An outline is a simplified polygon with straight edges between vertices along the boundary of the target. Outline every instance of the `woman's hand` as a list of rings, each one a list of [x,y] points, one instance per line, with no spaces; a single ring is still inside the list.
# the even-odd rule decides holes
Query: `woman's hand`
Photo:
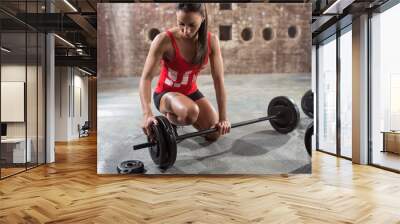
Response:
[[[218,128],[218,131],[220,135],[224,135],[230,132],[231,126],[230,122],[227,120],[221,120],[217,123],[216,127]]]
[[[156,120],[154,115],[150,114],[149,115],[145,115],[143,118],[142,127],[143,132],[149,137],[150,137],[150,139],[154,140],[153,138],[153,134],[151,128],[151,127],[154,123],[156,125],[158,124],[157,120]]]

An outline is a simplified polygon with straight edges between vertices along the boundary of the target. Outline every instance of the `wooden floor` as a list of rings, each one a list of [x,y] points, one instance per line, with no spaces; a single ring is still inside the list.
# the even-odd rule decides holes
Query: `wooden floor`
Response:
[[[1,168],[1,176],[2,178],[5,177],[21,172],[26,170],[26,168],[24,167],[22,168]]]
[[[0,223],[173,223],[375,223],[400,223],[400,175],[368,166],[353,165],[348,161],[317,152],[313,155],[313,175],[267,176],[108,176],[96,175],[96,138],[90,137],[67,144],[57,144],[56,163],[39,167],[0,181]]]

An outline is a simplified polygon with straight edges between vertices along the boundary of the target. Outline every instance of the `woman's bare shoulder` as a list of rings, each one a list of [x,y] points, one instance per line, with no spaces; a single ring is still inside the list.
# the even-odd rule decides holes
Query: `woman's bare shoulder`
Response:
[[[212,52],[215,52],[218,48],[219,50],[220,45],[219,44],[219,40],[217,36],[218,35],[216,35],[212,33],[210,33],[210,45]]]
[[[211,43],[216,42],[218,40],[217,36],[213,33],[209,32],[210,38]]]
[[[164,32],[162,32],[156,35],[157,36],[153,39],[152,44],[153,45],[161,46],[167,44],[169,40],[169,38],[165,30]]]
[[[151,44],[151,47],[159,53],[163,54],[170,50],[172,47],[172,45],[169,37],[166,31],[159,33],[153,40]]]

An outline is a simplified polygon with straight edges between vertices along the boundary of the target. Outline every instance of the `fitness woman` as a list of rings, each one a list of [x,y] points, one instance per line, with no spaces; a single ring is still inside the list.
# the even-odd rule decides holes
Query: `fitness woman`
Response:
[[[205,136],[205,140],[212,141],[218,140],[219,136],[230,132],[231,125],[226,114],[226,97],[224,85],[224,78],[223,63],[218,38],[207,31],[207,12],[205,4],[199,3],[178,3],[176,8],[177,26],[157,35],[152,42],[145,63],[140,81],[139,89],[143,116],[142,129],[146,135],[151,136],[151,124],[158,124],[151,110],[151,83],[157,63],[161,62],[161,70],[158,82],[153,95],[153,100],[156,107],[173,125],[193,125],[196,129],[200,130],[217,127],[218,131]],[[212,105],[197,88],[196,79],[200,72],[206,65],[210,60],[211,71],[215,89],[218,108],[218,114]]]

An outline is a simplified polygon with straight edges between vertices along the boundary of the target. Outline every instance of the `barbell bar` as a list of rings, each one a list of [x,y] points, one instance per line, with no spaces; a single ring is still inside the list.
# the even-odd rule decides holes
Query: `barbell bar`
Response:
[[[181,135],[177,135],[168,119],[163,116],[157,116],[156,119],[159,124],[151,126],[155,141],[148,138],[148,142],[132,146],[134,150],[140,150],[138,149],[148,148],[152,159],[160,168],[165,170],[173,165],[176,159],[177,151],[177,141],[183,140],[192,137],[204,135],[215,132],[219,129],[215,127]],[[279,96],[274,98],[269,102],[268,107],[267,116],[250,120],[240,122],[232,124],[230,128],[235,128],[268,120],[273,128],[278,132],[284,134],[291,132],[296,128],[300,119],[299,110],[292,100],[284,96]]]
[[[207,129],[198,131],[176,136],[176,141],[184,140],[190,138],[198,136],[200,136],[212,133],[218,131],[218,128],[214,127],[214,128]],[[276,115],[263,117],[255,119],[240,122],[232,124],[230,128],[234,128],[247,125],[264,121],[276,118],[280,115],[278,114]],[[154,146],[158,143],[155,142],[150,142],[141,144],[133,146],[134,150],[138,150],[143,148],[147,148],[153,146]]]

